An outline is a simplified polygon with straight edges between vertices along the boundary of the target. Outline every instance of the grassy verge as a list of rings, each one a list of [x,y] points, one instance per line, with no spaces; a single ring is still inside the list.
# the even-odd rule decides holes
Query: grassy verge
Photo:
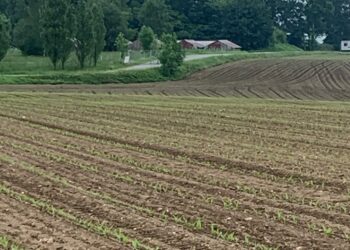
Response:
[[[135,70],[126,71],[115,69],[108,69],[106,64],[104,68],[98,69],[93,69],[81,71],[49,71],[41,70],[42,73],[36,72],[19,74],[21,73],[12,74],[4,73],[0,75],[0,84],[93,84],[116,83],[130,83],[153,82],[182,79],[189,75],[201,70],[230,62],[247,59],[270,58],[276,58],[296,56],[309,56],[326,57],[335,53],[325,52],[310,53],[301,51],[282,51],[280,52],[238,52],[225,54],[204,59],[190,61],[185,63],[180,69],[177,75],[169,78],[164,77],[160,74],[159,69]]]

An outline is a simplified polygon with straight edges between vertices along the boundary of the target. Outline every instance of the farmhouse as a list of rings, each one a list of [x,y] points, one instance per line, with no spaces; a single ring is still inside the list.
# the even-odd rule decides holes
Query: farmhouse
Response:
[[[212,43],[208,46],[209,49],[213,49],[230,50],[240,49],[242,48],[238,45],[228,40],[218,40]]]
[[[180,41],[179,42],[183,49],[213,49],[219,50],[217,49],[224,50],[231,50],[240,49],[242,48],[238,45],[228,40],[204,40],[200,41],[189,39],[185,39]]]
[[[341,42],[341,51],[350,51],[350,40],[345,40]]]
[[[183,49],[203,49],[206,47],[198,41],[193,40],[189,39],[185,39],[178,42],[181,44],[181,45]]]

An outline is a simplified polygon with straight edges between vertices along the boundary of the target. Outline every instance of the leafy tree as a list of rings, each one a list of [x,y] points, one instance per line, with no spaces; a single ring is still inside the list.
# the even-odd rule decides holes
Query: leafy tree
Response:
[[[152,45],[154,44],[155,40],[155,35],[151,27],[143,26],[139,34],[139,39],[141,43],[143,50],[148,51],[152,49]]]
[[[72,24],[70,6],[70,0],[46,0],[44,5],[42,9],[42,38],[44,42],[44,46],[46,54],[48,55],[55,69],[57,68],[57,65],[60,61],[62,69],[64,69],[65,62],[67,61],[68,57],[72,50],[73,28],[71,28]]]
[[[161,64],[161,73],[165,76],[172,76],[177,72],[179,68],[183,63],[185,56],[185,54],[181,46],[177,41],[177,38],[175,34],[164,34],[162,37],[161,42],[162,40],[162,45],[160,53],[158,57],[159,60]]]
[[[24,55],[43,55],[44,49],[43,42],[40,36],[41,31],[40,16],[39,10],[41,9],[42,0],[32,0],[30,1],[25,1],[23,6],[22,15],[16,25],[14,29],[14,45],[20,49]]]
[[[117,36],[116,43],[117,51],[121,52],[121,58],[123,61],[125,57],[128,50],[128,41],[125,37],[123,33],[119,33],[118,38]]]
[[[94,41],[93,54],[93,58],[94,66],[98,65],[97,64],[98,58],[103,50],[105,46],[105,41],[106,29],[104,23],[104,15],[101,6],[94,1],[91,7],[93,15],[93,21],[92,19],[93,25],[93,37]]]
[[[333,0],[334,11],[332,16],[327,23],[327,37],[324,42],[331,44],[335,48],[338,50],[340,49],[340,44],[342,40],[350,40],[350,5],[348,1],[349,0]]]
[[[171,32],[173,31],[173,24],[171,18],[169,6],[166,4],[164,0],[146,0],[144,4],[142,6],[139,13],[139,19],[143,25],[152,28],[156,35],[160,36],[164,33]]]
[[[8,0],[6,1],[5,1],[3,7],[5,15],[9,18],[10,22],[12,27],[15,27],[20,19],[26,17],[27,15],[27,6],[25,0]],[[11,38],[13,37],[13,33],[14,29],[11,29]]]
[[[128,27],[128,21],[131,16],[130,10],[119,0],[102,0],[101,3],[104,15],[104,22],[106,30],[105,41],[106,42],[105,49],[109,51],[115,50],[115,44],[116,38],[120,32],[129,35],[130,31]]]
[[[67,24],[65,28],[67,29],[69,39],[65,39],[63,45],[63,51],[61,63],[62,69],[64,69],[65,63],[68,60],[74,49],[74,43],[73,43],[77,30],[77,25],[76,21],[74,5],[70,4],[72,5],[68,6],[68,10],[66,18]],[[72,0],[67,0],[70,1]]]
[[[0,61],[4,58],[10,46],[10,33],[9,35],[10,27],[9,20],[3,15],[0,12]]]
[[[306,30],[308,37],[308,50],[313,50],[317,47],[316,38],[321,35],[322,35],[326,32],[327,28],[327,21],[329,21],[334,11],[333,3],[329,0],[325,0],[321,1],[317,0],[308,0],[308,1],[305,7],[306,21]]]
[[[93,53],[94,49],[94,22],[93,24],[94,17],[91,6],[86,0],[77,0],[75,12],[76,20],[77,21],[76,34],[74,41],[75,51],[81,68],[85,68],[86,59],[91,57]]]
[[[7,9],[8,3],[9,5],[8,0],[3,0],[1,1],[0,2],[0,13],[5,13]]]
[[[222,16],[224,17],[222,25],[222,34],[226,36],[229,39],[236,42],[246,49],[250,50],[268,47],[273,31],[273,23],[270,12],[263,1],[259,0],[233,0],[223,5]]]
[[[271,41],[271,45],[273,45],[287,43],[287,34],[282,30],[276,27],[275,26],[273,33]]]

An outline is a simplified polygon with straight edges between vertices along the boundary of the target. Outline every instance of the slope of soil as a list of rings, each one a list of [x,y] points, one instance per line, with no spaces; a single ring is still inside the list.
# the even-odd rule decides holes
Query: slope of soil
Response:
[[[38,91],[61,92],[76,92],[120,94],[163,95],[200,96],[214,96],[218,97],[231,96],[250,98],[289,99],[312,100],[350,100],[350,61],[345,56],[338,59],[313,59],[303,58],[265,59],[240,61],[216,67],[197,73],[183,81],[162,83],[118,85],[107,84],[103,85],[32,85],[12,86],[6,85],[0,86],[0,91]]]

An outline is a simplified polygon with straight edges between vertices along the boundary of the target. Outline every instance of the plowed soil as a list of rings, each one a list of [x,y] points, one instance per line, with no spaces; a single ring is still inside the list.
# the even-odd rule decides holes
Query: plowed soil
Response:
[[[176,82],[120,85],[122,84],[86,85],[30,85],[14,86],[4,85],[0,86],[0,91],[38,91],[61,92],[78,92],[120,94],[126,94],[188,96],[210,96],[217,97],[230,96],[250,98],[288,99],[311,100],[350,100],[350,60],[347,56],[343,56],[336,59],[320,59],[307,57],[303,58],[263,59],[240,61],[216,67],[197,73],[185,80]]]
[[[169,97],[71,94],[0,93],[0,234],[25,249],[301,249],[350,249],[350,117],[350,104],[343,102],[282,101],[233,98]],[[207,72],[205,76],[215,82],[216,76]]]

